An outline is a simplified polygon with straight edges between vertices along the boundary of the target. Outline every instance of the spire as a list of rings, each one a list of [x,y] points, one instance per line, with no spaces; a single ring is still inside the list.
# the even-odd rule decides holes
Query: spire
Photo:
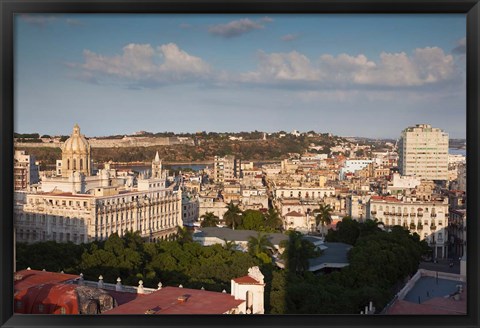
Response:
[[[154,161],[157,162],[161,161],[160,160],[159,155],[157,150]]]
[[[76,123],[74,126],[73,130],[73,134],[75,135],[79,135],[80,133],[80,128],[78,124]]]

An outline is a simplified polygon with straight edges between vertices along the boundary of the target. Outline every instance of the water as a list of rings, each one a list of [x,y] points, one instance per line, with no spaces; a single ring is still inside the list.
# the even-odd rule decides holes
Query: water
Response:
[[[449,148],[449,154],[454,155],[461,155],[466,156],[466,149]]]

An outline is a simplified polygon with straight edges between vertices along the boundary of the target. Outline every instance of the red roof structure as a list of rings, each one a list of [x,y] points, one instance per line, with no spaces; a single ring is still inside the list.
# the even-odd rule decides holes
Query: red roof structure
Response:
[[[244,284],[253,285],[251,284],[260,285],[264,285],[252,277],[247,275],[248,276],[245,276],[233,279],[233,281],[234,281],[239,284]]]
[[[35,270],[23,270],[15,273],[14,278],[14,290],[19,291],[27,289],[34,286],[45,284],[52,284],[71,281],[81,278],[79,275],[75,275],[60,273],[43,271]]]
[[[105,312],[104,314],[222,314],[230,312],[244,302],[244,300],[236,300],[232,295],[224,293],[168,286],[122,305]]]
[[[303,215],[295,211],[292,211],[288,213],[284,216],[302,217],[303,217]]]
[[[436,297],[419,304],[410,302],[403,300],[397,300],[386,312],[386,314],[403,314],[407,315],[411,314],[414,315],[418,314],[431,315],[436,315],[440,314],[445,315],[462,315],[467,314],[467,308],[466,304],[467,296],[467,291],[466,288],[462,293],[461,300],[455,300],[451,298]]]

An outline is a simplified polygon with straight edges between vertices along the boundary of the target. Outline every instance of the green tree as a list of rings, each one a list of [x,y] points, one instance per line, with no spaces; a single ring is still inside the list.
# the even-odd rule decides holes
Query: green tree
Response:
[[[227,226],[233,229],[236,227],[240,226],[242,222],[242,212],[239,207],[239,206],[234,204],[233,201],[229,201],[231,202],[226,206],[227,210],[224,215],[224,219],[226,223]]]
[[[311,242],[304,238],[302,234],[296,231],[289,232],[289,239],[285,244],[284,242],[285,250],[282,255],[282,257],[286,262],[286,266],[287,270],[291,273],[302,273],[308,270],[309,266],[309,259],[320,255],[320,253],[316,250],[315,246]]]
[[[201,227],[216,227],[219,222],[219,218],[212,212],[207,212],[200,217],[203,219],[201,223]]]
[[[270,240],[268,235],[259,232],[256,237],[250,235],[248,242],[248,250],[249,254],[253,255],[261,259],[265,263],[271,262],[271,258],[269,256],[269,249],[273,249],[274,247]]]
[[[265,230],[265,219],[263,213],[257,210],[246,210],[243,214],[241,226],[238,227],[246,230],[250,230],[261,231]]]
[[[315,216],[315,218],[316,226],[321,225],[322,235],[324,235],[324,232],[325,226],[329,225],[333,222],[332,221],[331,215],[333,211],[329,204],[325,205],[324,204],[320,204],[319,208],[314,210],[313,212]]]
[[[278,212],[273,206],[271,209],[270,207],[268,211],[265,215],[266,220],[265,225],[274,231],[281,231],[282,229],[282,221]]]
[[[193,241],[193,234],[191,230],[186,227],[177,227],[176,240],[179,241],[180,244],[189,243]]]

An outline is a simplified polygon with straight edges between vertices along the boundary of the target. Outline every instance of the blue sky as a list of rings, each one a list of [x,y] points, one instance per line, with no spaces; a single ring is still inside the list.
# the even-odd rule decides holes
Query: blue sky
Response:
[[[79,14],[75,15],[22,15],[16,17],[15,36],[15,130],[20,133],[35,132],[43,134],[70,134],[74,124],[78,123],[87,137],[130,133],[142,130],[153,132],[171,131],[176,132],[214,131],[220,132],[293,130],[327,132],[345,136],[388,137],[397,138],[404,127],[420,123],[428,123],[443,129],[454,138],[464,138],[466,113],[465,86],[465,15],[447,15],[98,15]]]

